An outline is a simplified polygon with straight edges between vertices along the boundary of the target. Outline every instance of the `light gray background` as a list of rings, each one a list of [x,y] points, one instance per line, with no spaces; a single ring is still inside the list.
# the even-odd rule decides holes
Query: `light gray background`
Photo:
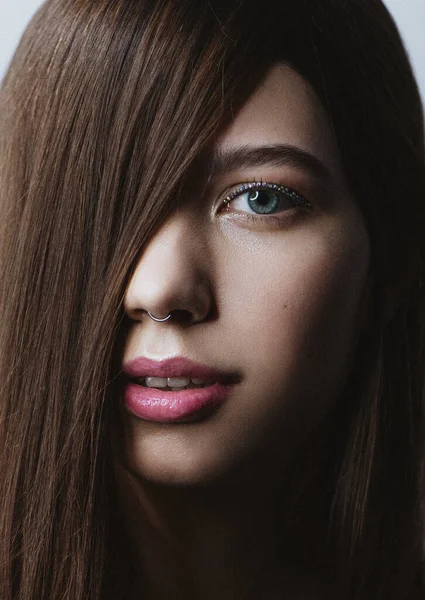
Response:
[[[415,73],[425,102],[425,0],[384,0],[396,20],[412,62]],[[21,35],[26,25],[37,8],[42,4],[42,0],[0,0],[0,79],[2,78]]]

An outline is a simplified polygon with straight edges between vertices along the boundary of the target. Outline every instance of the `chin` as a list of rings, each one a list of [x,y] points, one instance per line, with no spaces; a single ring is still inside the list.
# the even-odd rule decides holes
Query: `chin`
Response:
[[[177,460],[173,461],[157,459],[150,460],[146,457],[140,458],[136,456],[132,456],[128,460],[126,465],[131,474],[139,480],[145,480],[159,485],[170,486],[201,486],[220,481],[228,473],[228,469],[225,464],[217,465],[211,464],[204,465],[198,464],[194,461]]]
[[[220,481],[234,469],[236,461],[234,456],[228,455],[224,456],[222,450],[209,448],[205,445],[201,448],[187,448],[183,444],[173,443],[165,439],[146,440],[132,440],[132,444],[127,444],[126,453],[124,458],[125,466],[137,479],[149,481],[156,484],[176,486],[200,486]]]

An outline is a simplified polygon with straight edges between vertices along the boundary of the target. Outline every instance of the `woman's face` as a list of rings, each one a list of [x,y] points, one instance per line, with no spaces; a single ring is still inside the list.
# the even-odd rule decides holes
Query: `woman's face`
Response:
[[[122,398],[127,466],[132,472],[157,482],[186,484],[210,481],[264,451],[288,458],[320,422],[340,394],[360,325],[369,263],[369,244],[364,222],[345,182],[327,117],[314,92],[305,80],[289,67],[275,65],[214,145],[215,169],[201,193],[188,197],[161,227],[142,254],[125,295],[125,311],[131,322],[123,353],[123,366],[140,356],[158,361],[181,356],[231,375],[233,383],[224,402],[207,413],[200,412],[195,420],[169,421],[157,412],[134,412],[134,392]],[[175,316],[164,322],[154,322],[146,311],[161,319],[171,312]],[[260,183],[248,192],[238,188],[244,183]],[[286,188],[297,193],[289,196]]]

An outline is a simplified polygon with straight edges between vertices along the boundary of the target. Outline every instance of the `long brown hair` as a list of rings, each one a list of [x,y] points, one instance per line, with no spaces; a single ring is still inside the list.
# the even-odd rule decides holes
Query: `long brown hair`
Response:
[[[335,480],[329,520],[348,577],[351,599],[419,599],[422,523],[420,509],[424,432],[423,390],[425,186],[423,118],[417,87],[396,27],[380,0],[281,0],[48,0],[35,16],[22,39],[3,84],[1,105],[0,298],[0,431],[1,457],[0,496],[0,597],[4,600],[97,600],[125,598],[124,541],[118,530],[111,464],[118,367],[116,359],[123,316],[123,294],[142,250],[169,213],[177,206],[184,179],[201,151],[259,82],[267,66],[279,61],[288,63],[310,81],[328,113],[347,178],[367,221],[372,247],[373,299],[370,320],[360,339],[339,456],[335,458]],[[115,568],[115,589],[105,578]]]

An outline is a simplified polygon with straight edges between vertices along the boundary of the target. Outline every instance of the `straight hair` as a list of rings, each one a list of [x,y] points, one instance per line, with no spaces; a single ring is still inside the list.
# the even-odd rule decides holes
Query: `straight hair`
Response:
[[[38,11],[23,36],[1,88],[0,313],[0,597],[4,600],[125,600],[131,580],[113,473],[116,400],[120,393],[119,351],[122,338],[124,293],[143,249],[178,203],[197,158],[258,85],[269,66],[280,62],[291,66],[309,81],[327,111],[347,180],[365,218],[371,242],[372,304],[367,324],[361,334],[341,416],[337,452],[332,457],[333,488],[326,525],[348,583],[349,600],[415,600],[423,597],[423,544],[424,344],[425,171],[423,111],[416,83],[395,23],[380,0],[155,0],[48,0]]]

